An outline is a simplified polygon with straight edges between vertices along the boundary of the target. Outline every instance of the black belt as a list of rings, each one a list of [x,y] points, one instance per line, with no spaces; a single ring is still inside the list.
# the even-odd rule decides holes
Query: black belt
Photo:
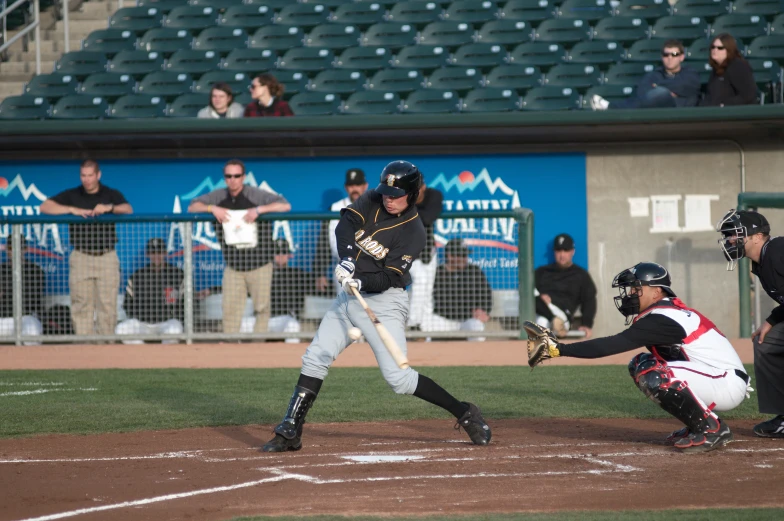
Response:
[[[744,372],[740,370],[736,369],[734,371],[736,375],[742,379],[748,384],[750,380],[750,377]]]
[[[76,251],[78,251],[81,253],[92,256],[101,256],[110,252],[114,251],[114,249],[100,250],[92,251],[94,250],[82,250],[80,249]]]

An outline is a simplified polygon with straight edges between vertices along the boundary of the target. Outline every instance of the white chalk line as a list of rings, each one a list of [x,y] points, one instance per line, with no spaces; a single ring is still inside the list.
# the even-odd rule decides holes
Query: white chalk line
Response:
[[[58,382],[0,382],[0,386],[62,386],[66,383]]]
[[[88,392],[97,391],[100,389],[94,388],[54,388],[50,389],[37,389],[25,391],[20,391],[0,393],[0,397],[17,396],[24,396],[48,393],[53,392],[64,392],[73,391]]]

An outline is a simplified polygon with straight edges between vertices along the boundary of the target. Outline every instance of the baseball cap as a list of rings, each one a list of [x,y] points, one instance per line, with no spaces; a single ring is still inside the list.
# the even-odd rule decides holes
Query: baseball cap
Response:
[[[464,244],[461,238],[454,238],[449,241],[446,245],[444,250],[445,254],[450,255],[457,256],[466,257],[473,251]]]
[[[569,251],[574,249],[574,241],[572,237],[565,233],[563,233],[556,236],[553,242],[553,249],[556,251]]]
[[[352,168],[346,171],[345,185],[347,186],[362,185],[366,184],[366,179],[363,170],[356,168]]]
[[[288,241],[284,239],[278,239],[274,241],[274,245],[273,249],[275,255],[282,254],[287,254],[291,253],[291,249],[290,249]]]
[[[165,241],[162,238],[156,237],[148,240],[145,251],[149,254],[150,253],[165,253],[167,249]]]
[[[758,233],[770,234],[770,226],[766,218],[760,213],[753,211],[737,211],[742,226],[746,227],[746,232],[749,236]]]

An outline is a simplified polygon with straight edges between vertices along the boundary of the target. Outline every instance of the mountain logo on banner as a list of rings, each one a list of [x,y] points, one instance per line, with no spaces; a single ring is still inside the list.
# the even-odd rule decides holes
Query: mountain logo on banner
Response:
[[[17,174],[10,182],[5,177],[0,177],[0,211],[3,217],[14,216],[34,216],[40,214],[40,204],[48,198],[34,183],[27,184],[21,174]],[[65,252],[57,224],[25,224],[23,228],[23,234],[28,243],[28,252],[36,254],[59,259]],[[6,239],[10,237],[11,229],[10,224],[3,224],[0,228],[0,237]]]

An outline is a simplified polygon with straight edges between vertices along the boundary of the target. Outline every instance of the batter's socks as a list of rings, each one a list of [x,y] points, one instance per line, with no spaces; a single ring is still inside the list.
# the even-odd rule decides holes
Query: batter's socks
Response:
[[[459,419],[469,410],[469,405],[459,401],[439,385],[429,378],[419,373],[417,388],[414,393],[414,396],[445,409]]]
[[[317,396],[323,383],[323,380],[316,378],[300,374],[297,384],[298,387],[301,387],[311,391]]]

